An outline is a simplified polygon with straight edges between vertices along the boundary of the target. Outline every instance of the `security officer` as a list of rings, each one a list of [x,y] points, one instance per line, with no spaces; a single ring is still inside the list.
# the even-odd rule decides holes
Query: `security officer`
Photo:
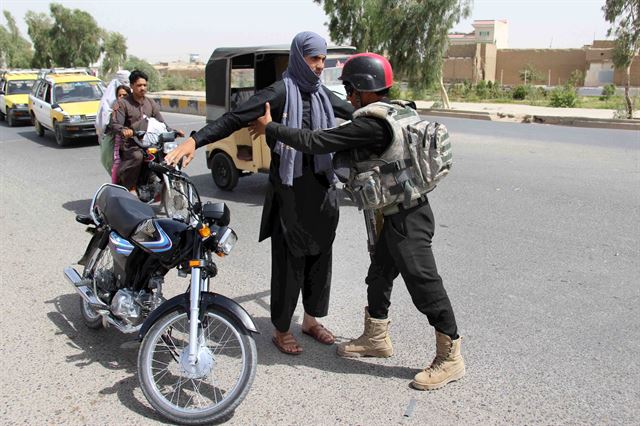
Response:
[[[366,279],[368,306],[365,310],[364,332],[360,337],[339,345],[336,352],[342,357],[358,357],[362,356],[387,357],[394,353],[388,331],[389,324],[388,313],[393,280],[401,273],[416,308],[424,314],[435,329],[436,343],[436,355],[431,364],[415,376],[410,385],[419,390],[434,390],[462,377],[465,373],[464,361],[460,353],[461,344],[452,307],[437,270],[431,246],[434,229],[434,218],[426,194],[405,203],[387,206],[383,209],[384,219]],[[391,104],[387,96],[393,80],[391,64],[383,57],[369,52],[352,56],[345,64],[341,77],[350,102],[356,109],[353,121],[336,128],[316,131],[293,129],[271,121],[269,104],[265,104],[265,115],[251,124],[250,130],[254,136],[265,134],[303,152],[316,154],[336,152],[336,159],[343,150],[355,162],[359,158],[379,158],[394,141],[394,132],[387,120],[360,113],[373,103]]]

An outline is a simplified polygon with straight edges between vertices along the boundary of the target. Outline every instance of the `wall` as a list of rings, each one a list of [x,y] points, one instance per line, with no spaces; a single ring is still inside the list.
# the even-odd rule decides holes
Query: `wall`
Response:
[[[453,82],[472,81],[474,76],[474,62],[473,58],[463,58],[459,57],[457,58],[445,58],[443,65],[443,77],[445,82]]]
[[[631,86],[638,87],[640,86],[640,55],[635,57],[631,67]],[[626,83],[626,70],[617,70],[617,68],[614,72],[614,83],[616,86],[623,87]]]
[[[578,70],[584,73],[586,69],[586,55],[584,49],[501,49],[497,51],[496,72],[496,81],[500,82],[502,72],[502,84],[507,85],[515,85],[522,84],[520,77],[520,71],[530,64],[542,74],[544,80],[538,84],[547,84],[549,70],[551,70],[551,76],[550,81],[552,85],[565,84],[573,71]]]

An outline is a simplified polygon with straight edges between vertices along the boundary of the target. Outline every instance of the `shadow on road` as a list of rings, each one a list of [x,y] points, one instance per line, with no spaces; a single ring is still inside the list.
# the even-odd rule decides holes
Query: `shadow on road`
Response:
[[[93,146],[97,145],[97,137],[85,137],[71,140],[68,145],[61,147],[56,142],[53,133],[46,131],[43,137],[38,136],[32,127],[31,130],[17,132],[18,135],[30,141],[38,144],[45,148],[60,149],[66,149]]]
[[[260,365],[295,365],[304,366],[332,373],[343,374],[372,375],[384,378],[399,378],[403,379],[412,378],[416,372],[415,368],[397,366],[381,365],[380,362],[387,362],[372,358],[364,359],[351,359],[339,357],[336,353],[336,345],[322,345],[310,337],[302,334],[299,328],[300,319],[294,316],[292,320],[292,331],[300,344],[304,349],[304,353],[299,356],[293,356],[281,353],[273,344],[271,340],[273,326],[269,317],[253,317],[254,321],[261,334],[255,336],[259,354],[258,359]],[[250,294],[233,298],[237,303],[242,304],[248,302],[256,303],[268,312],[270,308],[268,298],[270,291],[263,291],[258,293]],[[340,343],[358,336],[344,336],[336,335],[336,342]]]
[[[99,391],[102,395],[116,394],[123,405],[132,411],[144,417],[160,422],[169,424],[152,409],[136,398],[134,392],[139,386],[137,375],[137,353],[139,345],[134,334],[128,335],[123,334],[112,328],[95,330],[88,329],[83,323],[80,313],[79,296],[75,294],[66,294],[44,303],[53,304],[53,310],[47,313],[47,317],[59,330],[58,335],[65,335],[69,340],[68,345],[81,352],[66,357],[66,361],[80,368],[96,363],[107,370],[120,370],[126,372],[129,376]]]

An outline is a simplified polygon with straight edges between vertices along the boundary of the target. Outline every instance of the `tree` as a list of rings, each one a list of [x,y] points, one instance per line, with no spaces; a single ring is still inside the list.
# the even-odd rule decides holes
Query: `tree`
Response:
[[[124,64],[127,58],[126,50],[127,51],[126,39],[122,34],[115,32],[109,32],[105,31],[102,43],[102,50],[104,54],[102,64],[102,75],[106,76],[115,72]]]
[[[79,9],[68,9],[59,4],[51,3],[50,10],[54,22],[49,34],[52,40],[51,49],[53,62],[58,66],[67,67],[85,67],[98,60],[101,53],[101,43],[103,32],[98,26],[94,18],[88,13]]]
[[[339,43],[349,42],[360,51],[372,51],[385,54],[393,65],[396,76],[405,79],[415,88],[422,88],[440,82],[442,94],[446,95],[442,81],[442,69],[449,31],[460,19],[468,16],[470,12],[471,0],[354,0],[350,1],[338,0],[313,0],[322,5],[329,19],[328,26],[332,39]]]
[[[151,64],[144,60],[130,55],[126,62],[124,63],[123,68],[132,71],[136,69],[142,71],[148,75],[148,90],[151,92],[160,90],[160,76],[158,72]]]
[[[542,73],[538,70],[531,64],[527,64],[524,69],[519,72],[520,79],[526,84],[532,84],[538,82],[544,81]]]
[[[4,10],[3,13],[7,23],[7,28],[0,27],[0,62],[4,62],[8,67],[15,68],[29,68],[33,52],[30,43],[20,35],[20,32],[13,17],[9,11]]]
[[[50,37],[50,33],[53,26],[53,20],[47,14],[28,11],[25,16],[25,21],[28,28],[28,33],[34,46],[34,52],[31,66],[37,68],[48,68],[52,66],[52,41]]]
[[[640,52],[640,0],[606,0],[603,10],[605,15],[605,19],[611,24],[608,35],[614,34],[616,38],[612,61],[617,69],[624,69],[626,73],[625,92],[625,99],[627,111],[627,118],[633,118],[633,105],[629,93],[631,74],[631,66],[635,57]]]

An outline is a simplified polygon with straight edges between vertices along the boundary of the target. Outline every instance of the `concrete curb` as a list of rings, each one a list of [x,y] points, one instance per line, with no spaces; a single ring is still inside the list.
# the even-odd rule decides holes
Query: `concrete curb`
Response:
[[[524,123],[534,123],[580,127],[615,129],[640,131],[640,120],[636,119],[630,120],[588,118],[584,117],[569,117],[538,115],[517,115],[505,113],[493,114],[488,112],[464,110],[418,108],[418,112],[423,115],[473,119],[489,121],[502,121]],[[159,103],[160,111],[195,115],[206,116],[206,102],[204,98],[196,96],[155,94],[152,93],[147,95]]]
[[[169,112],[196,115],[206,116],[206,100],[200,97],[184,96],[172,96],[148,94],[148,97],[155,100],[159,104],[161,112]]]

